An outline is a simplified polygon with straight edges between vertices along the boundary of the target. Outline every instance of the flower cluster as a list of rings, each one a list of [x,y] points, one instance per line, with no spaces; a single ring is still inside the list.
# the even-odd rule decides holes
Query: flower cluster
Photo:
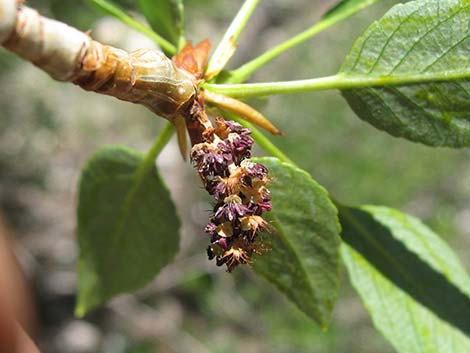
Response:
[[[251,148],[254,142],[250,135],[251,131],[232,121],[227,121],[222,118],[215,118],[216,128],[211,127],[205,130],[202,143],[194,145],[191,151],[191,160],[198,172],[206,189],[216,200],[214,211],[205,230],[210,236],[211,244],[208,248],[209,259],[215,258],[218,266],[226,265],[230,273],[237,265],[249,263],[253,253],[260,253],[265,251],[263,244],[256,239],[259,232],[269,231],[271,226],[267,221],[262,218],[262,212],[271,210],[271,197],[266,185],[269,181],[267,168],[260,164],[251,161]]]

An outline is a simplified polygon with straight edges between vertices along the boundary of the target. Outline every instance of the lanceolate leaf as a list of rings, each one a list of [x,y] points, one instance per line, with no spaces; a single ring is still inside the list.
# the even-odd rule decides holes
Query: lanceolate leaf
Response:
[[[80,183],[78,213],[78,240],[80,248],[79,271],[79,292],[76,312],[80,317],[117,294],[136,290],[147,283],[167,264],[171,261],[178,249],[180,224],[168,191],[154,167],[146,173],[139,169],[144,157],[139,153],[123,147],[107,147],[97,151],[83,170]]]
[[[381,78],[380,87],[343,90],[343,94],[355,112],[363,119],[395,136],[401,136],[427,145],[457,147],[470,146],[470,0],[418,0],[394,6],[380,21],[376,22],[358,39],[344,63],[341,70],[342,75],[356,79],[361,78]]]
[[[323,19],[331,18],[332,17],[341,16],[343,13],[356,12],[373,4],[380,0],[341,0],[333,7],[324,14]]]
[[[470,278],[451,249],[435,234],[418,220],[395,210],[383,207],[367,206],[359,209],[343,207],[339,208],[341,224],[343,228],[342,235],[344,242],[341,250],[343,259],[354,287],[360,295],[376,326],[400,353],[439,353],[470,352]]]
[[[138,0],[139,7],[142,12],[154,30],[176,46],[179,46],[179,41],[184,32],[184,9],[183,0]]]
[[[337,296],[339,277],[339,226],[336,209],[329,199],[326,190],[313,180],[309,174],[298,168],[274,158],[260,158],[256,160],[268,167],[274,182],[270,187],[272,193],[273,211],[271,210],[272,222],[277,229],[275,234],[267,236],[270,241],[270,251],[255,259],[253,267],[257,273],[266,278],[276,286],[306,314],[316,320],[323,328],[328,325],[333,307]]]

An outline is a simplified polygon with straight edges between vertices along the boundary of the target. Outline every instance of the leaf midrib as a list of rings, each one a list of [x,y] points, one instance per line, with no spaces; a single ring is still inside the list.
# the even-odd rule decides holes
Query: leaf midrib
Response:
[[[365,74],[353,74],[346,72],[341,73],[335,76],[339,84],[338,88],[342,89],[341,84],[352,84],[352,87],[343,87],[346,88],[354,88],[380,86],[386,86],[390,85],[393,86],[436,82],[465,80],[470,78],[470,70],[460,71],[452,70],[450,71],[441,71],[432,73],[404,74],[393,75],[387,74],[373,74],[369,75]]]
[[[131,186],[121,207],[119,213],[120,217],[115,229],[113,232],[115,241],[117,241],[122,236],[125,225],[127,223],[130,212],[131,207],[134,202],[135,197],[140,190],[142,184],[146,176],[148,171],[145,167],[144,159],[142,159],[138,165],[135,172],[126,177],[130,177]]]

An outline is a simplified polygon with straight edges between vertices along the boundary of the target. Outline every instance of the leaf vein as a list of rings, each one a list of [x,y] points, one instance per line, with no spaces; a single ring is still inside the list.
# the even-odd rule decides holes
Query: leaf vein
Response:
[[[444,139],[444,137],[442,133],[436,124],[436,122],[432,115],[423,107],[414,101],[408,96],[400,91],[397,87],[391,86],[387,87],[387,89],[391,91],[395,92],[395,94],[401,97],[417,108],[419,110],[426,116],[429,118],[430,125],[438,136],[442,139]]]
[[[425,5],[423,4],[407,15],[399,24],[390,35],[387,39],[376,59],[374,63],[368,73],[369,74],[374,70],[376,66],[379,62],[388,46],[391,41],[406,22],[408,22],[414,14],[420,10]]]
[[[428,30],[420,37],[417,39],[405,54],[400,60],[392,69],[389,73],[391,75],[403,64],[405,60],[422,41],[423,39],[440,27],[444,24],[451,20],[459,14],[462,10],[463,9],[459,9],[448,17],[439,22],[433,26]],[[426,69],[423,71],[421,72],[426,72]],[[425,1],[424,4],[428,4]]]
[[[470,33],[468,33],[461,39],[456,43],[450,47],[430,64],[423,70],[422,69],[421,73],[424,73],[428,71],[428,70],[442,59],[454,49],[457,47],[470,37]]]

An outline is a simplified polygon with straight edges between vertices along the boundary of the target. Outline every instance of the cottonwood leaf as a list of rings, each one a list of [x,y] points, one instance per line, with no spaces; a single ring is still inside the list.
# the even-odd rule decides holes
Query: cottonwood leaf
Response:
[[[360,118],[385,131],[392,135],[433,146],[463,147],[470,145],[470,0],[418,0],[395,6],[380,20],[372,24],[366,32],[357,40],[342,66],[340,74],[347,78],[362,79],[367,80],[375,77],[375,87],[366,83],[364,88],[343,90],[342,93],[352,108]]]
[[[184,33],[184,9],[183,0],[138,0],[138,4],[141,11],[155,32],[159,34],[176,46],[178,46],[180,38]]]
[[[79,189],[77,234],[80,250],[79,267],[79,289],[76,315],[82,316],[114,296],[121,293],[134,291],[146,284],[166,265],[172,260],[178,249],[180,222],[169,193],[155,167],[145,170],[139,169],[144,159],[143,154],[127,148],[114,146],[102,148],[93,155],[82,172]]]
[[[470,278],[454,253],[439,237],[417,219],[390,208],[373,206],[359,208],[339,207],[343,242],[341,250],[342,257],[353,285],[361,297],[377,328],[400,353],[441,353],[470,352]]]
[[[268,236],[270,251],[256,258],[253,265],[254,271],[271,282],[303,311],[307,315],[315,320],[325,329],[328,325],[333,307],[337,297],[339,282],[339,246],[340,242],[339,233],[340,229],[335,206],[331,202],[325,189],[321,186],[306,172],[298,168],[274,158],[258,158],[254,159],[268,168],[273,181],[270,187],[272,198],[273,210],[269,212],[272,223],[277,229],[276,233]]]
[[[380,0],[341,0],[334,6],[325,13],[322,17],[323,20],[326,19],[338,16],[340,16],[344,13],[354,13],[375,3]]]

